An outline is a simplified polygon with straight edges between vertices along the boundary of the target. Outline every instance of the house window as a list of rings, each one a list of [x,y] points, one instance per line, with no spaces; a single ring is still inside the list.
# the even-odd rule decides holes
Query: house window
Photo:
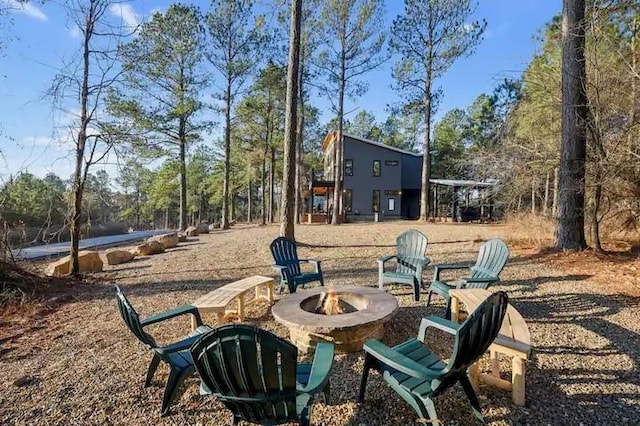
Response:
[[[351,159],[345,159],[344,166],[345,172],[345,176],[353,176],[353,160]]]
[[[350,189],[345,189],[344,192],[344,208],[346,212],[351,212],[352,210],[352,190]]]
[[[381,164],[380,160],[374,160],[373,163],[373,176],[376,177],[380,177],[381,175]]]
[[[401,191],[399,190],[385,190],[384,193],[385,195],[394,196],[401,195]]]
[[[390,211],[394,211],[395,209],[395,199],[393,198],[389,198],[388,201],[388,210]]]
[[[388,166],[398,166],[398,161],[396,160],[385,160],[385,165]]]
[[[380,210],[380,190],[373,190],[372,195],[372,206],[373,212],[379,212]]]

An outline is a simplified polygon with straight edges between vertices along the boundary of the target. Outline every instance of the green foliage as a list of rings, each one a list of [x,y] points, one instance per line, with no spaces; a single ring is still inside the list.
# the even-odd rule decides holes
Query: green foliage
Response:
[[[204,33],[199,10],[194,6],[172,5],[165,14],[156,12],[150,21],[142,25],[136,38],[120,47],[119,53],[122,60],[125,88],[111,93],[109,107],[111,113],[131,123],[130,138],[139,152],[152,158],[168,155],[175,155],[176,149],[182,144],[190,144],[200,139],[201,132],[209,128],[210,122],[198,120],[198,114],[205,106],[200,100],[202,90],[209,85],[209,77],[203,69],[204,51]]]
[[[475,9],[470,0],[405,0],[405,12],[393,21],[390,43],[390,50],[401,55],[401,60],[396,63],[393,70],[393,76],[397,80],[399,89],[405,93],[411,100],[419,100],[425,97],[432,97],[431,85],[434,80],[443,75],[458,58],[470,55],[481,40],[487,21],[474,21],[470,19]]]
[[[386,59],[380,53],[386,39],[385,33],[381,31],[384,17],[384,2],[380,0],[328,0],[323,3],[320,13],[318,31],[325,35],[318,52],[318,56],[314,60],[314,64],[327,79],[327,83],[321,86],[322,91],[332,103],[334,112],[341,114],[342,105],[336,105],[341,101],[335,97],[341,98],[345,94],[355,97],[362,94],[367,88],[367,83],[358,78],[365,73],[377,67]]]
[[[377,141],[381,139],[382,131],[377,125],[375,116],[371,113],[363,109],[357,113],[352,122],[346,122],[344,126],[344,132],[360,137]]]
[[[29,173],[23,172],[9,179],[0,189],[0,201],[1,219],[15,225],[21,222],[30,227],[39,227],[53,225],[59,226],[64,225],[67,208],[66,198],[65,194],[66,190],[64,182],[58,177],[51,173],[42,179]]]
[[[465,111],[458,109],[453,109],[447,113],[434,127],[434,150],[432,175],[434,178],[455,179],[460,179],[468,177],[463,169],[463,160],[465,152],[465,139],[469,129],[469,119]]]

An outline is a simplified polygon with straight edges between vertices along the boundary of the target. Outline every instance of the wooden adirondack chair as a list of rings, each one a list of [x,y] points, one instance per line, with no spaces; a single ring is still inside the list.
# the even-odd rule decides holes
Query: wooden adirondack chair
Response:
[[[167,415],[171,404],[176,395],[178,390],[184,379],[195,372],[192,360],[188,350],[202,334],[211,330],[209,326],[203,324],[197,309],[193,306],[186,305],[140,320],[139,315],[117,285],[116,292],[119,310],[122,318],[129,329],[139,340],[153,351],[153,357],[147,371],[145,382],[145,387],[150,386],[154,374],[160,362],[163,361],[168,364],[170,371],[164,393],[161,411],[162,416]],[[186,314],[190,314],[195,316],[197,328],[182,340],[163,346],[158,345],[152,336],[145,331],[144,327]]]
[[[428,291],[427,307],[430,303],[432,293],[440,294],[446,301],[447,318],[450,311],[450,302],[449,290],[455,288],[481,288],[486,289],[492,284],[500,280],[499,275],[508,260],[509,252],[505,243],[500,239],[495,238],[486,242],[481,246],[475,265],[440,264],[435,265],[433,279]],[[470,274],[467,277],[461,278],[454,284],[450,284],[440,279],[440,272],[447,270],[468,269]]]
[[[425,268],[430,263],[430,259],[424,256],[427,248],[428,240],[426,236],[417,230],[407,230],[398,235],[396,239],[397,254],[382,257],[378,259],[379,279],[379,288],[382,290],[385,283],[397,283],[409,285],[413,287],[415,301],[419,300],[422,283],[422,275]],[[385,271],[384,264],[391,259],[396,259],[396,267],[394,271]]]
[[[272,267],[278,271],[281,277],[279,289],[280,293],[285,285],[287,285],[290,293],[294,293],[298,286],[318,280],[323,287],[324,283],[320,262],[322,261],[315,259],[298,259],[297,248],[295,241],[285,237],[278,237],[271,243],[270,247],[275,263]],[[302,272],[300,265],[301,262],[312,263],[315,268],[315,272]]]
[[[303,425],[309,424],[314,395],[323,392],[328,399],[330,374],[333,364],[334,346],[330,343],[317,343],[313,364],[297,364],[297,348],[286,340],[280,338],[272,333],[247,324],[228,324],[219,327],[204,335],[190,350],[197,370],[202,380],[201,393],[211,393],[227,406],[233,412],[233,425],[243,420],[255,423],[272,425],[296,421]]]
[[[418,337],[402,343],[392,348],[377,340],[369,340],[364,344],[365,360],[358,401],[363,403],[369,370],[373,368],[381,373],[383,378],[404,400],[408,402],[421,418],[429,419],[434,424],[438,418],[432,398],[437,396],[456,383],[460,383],[471,404],[474,413],[478,420],[484,421],[477,397],[467,376],[467,369],[485,352],[496,337],[501,327],[508,304],[508,298],[505,292],[497,292],[488,297],[461,325],[436,316],[422,319]],[[453,352],[449,360],[445,362],[425,345],[425,334],[428,327],[433,327],[451,334],[455,337]]]

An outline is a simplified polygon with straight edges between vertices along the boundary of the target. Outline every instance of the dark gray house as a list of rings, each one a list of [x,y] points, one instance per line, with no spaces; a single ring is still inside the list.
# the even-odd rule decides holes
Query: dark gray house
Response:
[[[381,143],[344,133],[343,180],[342,209],[348,221],[357,220],[373,220],[375,212],[385,217],[415,219],[419,216],[419,204],[423,155],[385,145]],[[312,182],[312,192],[317,196],[323,196],[326,201],[322,210],[328,209],[332,199],[334,183],[333,174],[333,145],[337,137],[337,132],[331,132],[326,136],[322,147],[324,155],[324,179]]]

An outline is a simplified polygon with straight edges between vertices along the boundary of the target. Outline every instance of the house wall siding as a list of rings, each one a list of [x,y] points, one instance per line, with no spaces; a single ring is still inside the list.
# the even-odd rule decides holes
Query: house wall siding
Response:
[[[421,178],[423,158],[401,153],[402,157],[402,176],[401,181],[402,185],[402,189],[421,189]]]
[[[373,215],[373,190],[380,190],[380,210],[384,216],[400,218],[401,214],[401,195],[387,195],[384,191],[402,191],[402,182],[403,154],[370,144],[345,136],[344,153],[344,160],[353,159],[353,176],[344,176],[344,190],[352,189],[352,209],[349,215],[359,214],[368,216]],[[381,176],[373,177],[373,160],[380,160]],[[394,211],[389,211],[389,198],[394,198]],[[385,161],[397,161],[397,166],[386,165]]]

